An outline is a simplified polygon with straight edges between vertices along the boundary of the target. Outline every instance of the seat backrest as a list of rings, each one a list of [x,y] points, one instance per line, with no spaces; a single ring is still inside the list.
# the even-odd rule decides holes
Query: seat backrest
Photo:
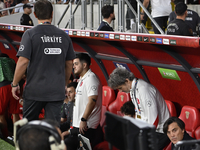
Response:
[[[131,100],[130,95],[130,94],[122,92],[118,92],[116,100],[109,105],[108,110],[111,112],[120,116],[122,116],[120,109],[123,105],[124,103]]]
[[[195,137],[196,139],[200,139],[200,125],[195,131]]]
[[[169,110],[170,114],[172,117],[176,117],[177,115],[176,109],[174,103],[168,100],[165,100],[166,103]]]
[[[115,91],[108,86],[103,86],[102,89],[102,107],[101,118],[100,125],[103,126],[105,122],[105,112],[108,111],[108,107],[110,103],[114,101],[116,98],[116,96]]]
[[[164,150],[171,150],[171,142],[163,149]]]
[[[190,106],[183,106],[181,110],[181,114],[180,114],[179,118],[184,121],[185,125],[185,129],[188,133],[188,134],[194,138],[195,136],[194,134],[196,129],[197,129],[198,126],[200,126],[200,118],[199,120],[200,115],[198,109],[194,107]]]

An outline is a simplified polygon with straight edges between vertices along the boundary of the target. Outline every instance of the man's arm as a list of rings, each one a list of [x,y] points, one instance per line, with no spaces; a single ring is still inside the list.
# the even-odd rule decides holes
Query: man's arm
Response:
[[[72,72],[72,67],[73,65],[72,60],[67,60],[65,64],[65,81],[66,83],[65,84],[67,85]]]
[[[14,86],[18,85],[18,84],[22,78],[22,77],[25,73],[26,70],[29,63],[29,59],[28,59],[24,57],[19,57],[19,59],[18,59],[15,71],[13,80],[12,85]],[[15,94],[18,94],[15,92],[18,92],[19,95],[20,94],[20,90],[19,86],[16,87],[12,87],[12,94],[14,98],[18,100],[20,98]]]
[[[67,88],[68,82],[70,78],[72,71],[73,64],[72,60],[67,60],[65,64],[65,92],[67,95]]]
[[[150,0],[144,0],[143,3],[144,7],[147,8],[149,4]],[[144,10],[142,10],[141,13],[141,20],[144,20],[144,17],[143,19],[144,15]]]
[[[86,119],[87,120],[89,116],[93,110],[96,104],[96,103],[98,96],[97,95],[93,95],[93,96],[88,97],[89,100],[83,115],[82,118]],[[79,130],[80,133],[84,134],[84,131],[87,131],[87,121],[81,121],[80,123]]]

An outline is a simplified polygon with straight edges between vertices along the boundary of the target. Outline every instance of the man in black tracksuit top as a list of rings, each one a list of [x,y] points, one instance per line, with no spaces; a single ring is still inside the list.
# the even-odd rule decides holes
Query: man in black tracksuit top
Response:
[[[110,25],[111,21],[114,20],[115,20],[114,7],[109,5],[105,5],[107,6],[102,7],[101,11],[102,13],[103,18],[104,18],[99,27],[97,30],[100,31],[114,31],[112,27]]]
[[[189,9],[187,9],[187,15],[185,19],[185,22],[192,28],[193,32],[193,36],[197,36],[200,35],[200,30],[199,32],[200,24],[200,18],[198,14],[194,11]],[[169,20],[168,20],[170,24],[173,20],[177,19],[176,18],[176,14],[174,10],[173,12],[171,12],[169,16]],[[184,3],[184,0],[176,0],[174,1],[175,7],[177,3],[182,2]],[[198,30],[197,28],[198,26]]]
[[[24,4],[23,8],[24,12],[22,16],[21,15],[20,23],[21,25],[34,26],[33,22],[29,15],[32,13],[32,7],[34,7],[29,4]]]
[[[193,36],[193,32],[191,27],[185,22],[185,19],[187,15],[187,5],[181,2],[180,2],[176,5],[175,10],[177,16],[176,19],[170,22],[167,28],[167,34],[170,35],[176,35],[189,36]]]

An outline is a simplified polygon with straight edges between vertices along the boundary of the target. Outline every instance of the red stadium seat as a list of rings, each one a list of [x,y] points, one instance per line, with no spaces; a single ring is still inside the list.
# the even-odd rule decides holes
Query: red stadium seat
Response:
[[[171,150],[171,141],[170,144],[163,149],[164,150]]]
[[[131,100],[130,95],[130,94],[122,92],[118,92],[116,100],[109,105],[108,110],[111,112],[120,116],[122,116],[120,109],[123,105],[124,103]]]
[[[171,116],[176,117],[177,115],[175,106],[174,106],[173,102],[169,101],[170,100],[165,100],[166,103],[169,110]]]
[[[109,147],[109,145],[107,141],[103,141],[105,142],[99,143],[99,144],[95,146],[93,150],[110,150]],[[113,146],[112,149],[113,150],[119,150],[117,148]]]
[[[200,139],[200,125],[195,131],[195,137],[196,139]]]
[[[185,129],[188,133],[191,136],[195,138],[195,130],[198,129],[196,128],[200,126],[200,115],[198,109],[194,107],[190,106],[183,106],[179,118],[184,121],[185,125]]]
[[[103,93],[102,91],[102,107],[101,118],[100,125],[103,127],[105,123],[105,112],[108,111],[108,107],[110,103],[114,101],[116,97],[115,92],[115,91],[108,86],[103,86],[102,89]]]

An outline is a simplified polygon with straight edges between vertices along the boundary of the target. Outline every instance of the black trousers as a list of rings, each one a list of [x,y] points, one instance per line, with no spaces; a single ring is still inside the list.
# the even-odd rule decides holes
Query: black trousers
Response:
[[[45,110],[45,119],[55,120],[56,121],[60,124],[61,112],[61,107],[63,103],[63,101],[44,102],[40,101],[30,100],[25,99],[23,103],[23,117],[28,119],[28,121],[34,120],[38,120],[39,119],[39,115],[42,109],[44,108]]]
[[[153,18],[161,28],[163,31],[164,33],[165,31],[165,30],[167,27],[168,16],[162,16],[164,17],[159,17]],[[155,34],[161,34],[154,24],[152,22],[153,29]]]
[[[91,129],[93,128],[88,129],[83,136],[87,137],[90,141],[92,149],[93,147],[94,149],[94,146],[100,143],[104,140],[103,133],[101,126],[100,125],[95,129]],[[77,134],[72,134],[64,138],[66,139],[64,140],[67,147],[67,150],[77,150],[77,147],[78,149],[80,144],[78,138],[78,134],[79,128],[74,128],[71,130],[78,130],[74,132]]]

